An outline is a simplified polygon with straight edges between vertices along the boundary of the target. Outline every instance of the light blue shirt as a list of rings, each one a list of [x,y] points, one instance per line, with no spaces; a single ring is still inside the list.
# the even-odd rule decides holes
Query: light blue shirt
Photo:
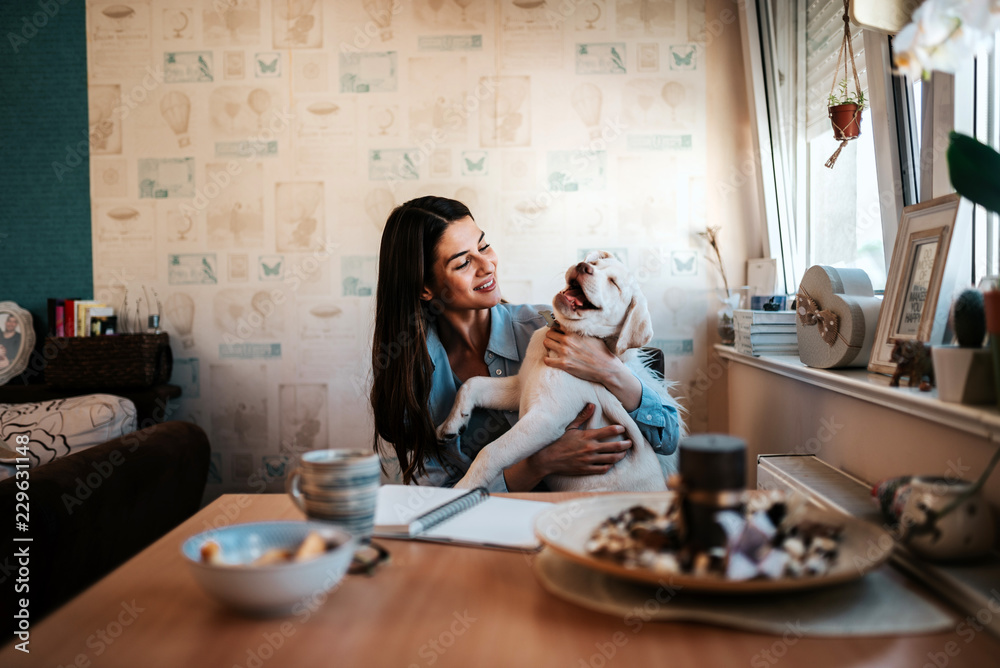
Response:
[[[462,478],[480,450],[511,428],[518,420],[518,412],[476,408],[465,431],[442,444],[449,461],[439,462],[433,457],[425,461],[426,474],[413,479],[417,484],[450,487]],[[518,374],[532,334],[546,324],[538,311],[543,306],[499,304],[491,308],[490,335],[484,359],[491,377],[500,378]],[[658,454],[668,455],[675,451],[679,435],[679,417],[674,407],[663,405],[655,390],[643,384],[640,406],[629,414],[639,427],[641,433]],[[427,344],[433,367],[431,394],[429,398],[429,408],[434,424],[441,424],[450,412],[461,381],[454,375],[445,349],[434,325],[427,327]],[[507,492],[505,480],[502,474],[488,484],[491,492]]]

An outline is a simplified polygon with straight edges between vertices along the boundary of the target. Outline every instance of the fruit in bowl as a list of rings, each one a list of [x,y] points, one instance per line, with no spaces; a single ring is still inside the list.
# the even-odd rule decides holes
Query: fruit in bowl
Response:
[[[257,615],[278,615],[292,612],[296,604],[309,602],[334,588],[341,580],[349,567],[357,546],[357,540],[346,531],[326,523],[311,521],[273,521],[241,524],[204,532],[187,539],[182,546],[182,552],[195,579],[206,592],[221,603],[245,613]]]

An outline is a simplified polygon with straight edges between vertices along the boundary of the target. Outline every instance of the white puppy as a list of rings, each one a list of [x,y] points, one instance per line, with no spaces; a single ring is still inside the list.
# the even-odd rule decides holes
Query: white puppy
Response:
[[[551,489],[564,491],[597,490],[665,491],[665,474],[677,469],[667,457],[661,466],[660,460],[616,397],[602,385],[577,378],[568,372],[545,365],[542,358],[550,354],[542,345],[547,331],[545,327],[533,334],[518,375],[502,378],[474,377],[465,382],[459,390],[452,411],[437,431],[442,438],[463,432],[474,407],[519,411],[519,421],[506,433],[483,449],[477,456],[466,475],[454,486],[466,489],[486,484],[509,466],[528,457],[559,438],[589,402],[596,406],[591,428],[615,424],[623,425],[632,444],[625,457],[603,475],[579,476],[550,476],[545,479]],[[567,288],[555,296],[553,304],[560,326],[565,332],[601,338],[615,354],[649,386],[656,388],[664,404],[680,408],[668,392],[668,384],[652,375],[643,364],[638,349],[652,338],[652,327],[646,301],[626,267],[606,251],[590,253],[584,261],[570,268],[566,274]]]

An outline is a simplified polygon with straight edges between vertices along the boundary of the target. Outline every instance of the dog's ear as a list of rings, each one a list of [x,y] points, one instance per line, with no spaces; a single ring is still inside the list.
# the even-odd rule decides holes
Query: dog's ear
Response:
[[[615,257],[607,251],[603,250],[598,250],[596,251],[592,251],[585,257],[584,261],[588,263],[592,263],[596,262],[601,259],[610,258]]]
[[[645,345],[651,340],[653,333],[651,319],[645,298],[640,292],[635,292],[626,314],[625,319],[615,346],[615,355],[620,356],[630,349],[639,348]]]

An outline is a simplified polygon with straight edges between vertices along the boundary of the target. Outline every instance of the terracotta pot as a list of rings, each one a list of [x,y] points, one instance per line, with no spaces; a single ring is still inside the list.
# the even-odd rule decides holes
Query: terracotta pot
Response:
[[[862,110],[859,110],[857,104],[852,103],[832,106],[828,106],[828,115],[833,126],[835,139],[839,141],[860,136],[860,124],[862,116]]]

